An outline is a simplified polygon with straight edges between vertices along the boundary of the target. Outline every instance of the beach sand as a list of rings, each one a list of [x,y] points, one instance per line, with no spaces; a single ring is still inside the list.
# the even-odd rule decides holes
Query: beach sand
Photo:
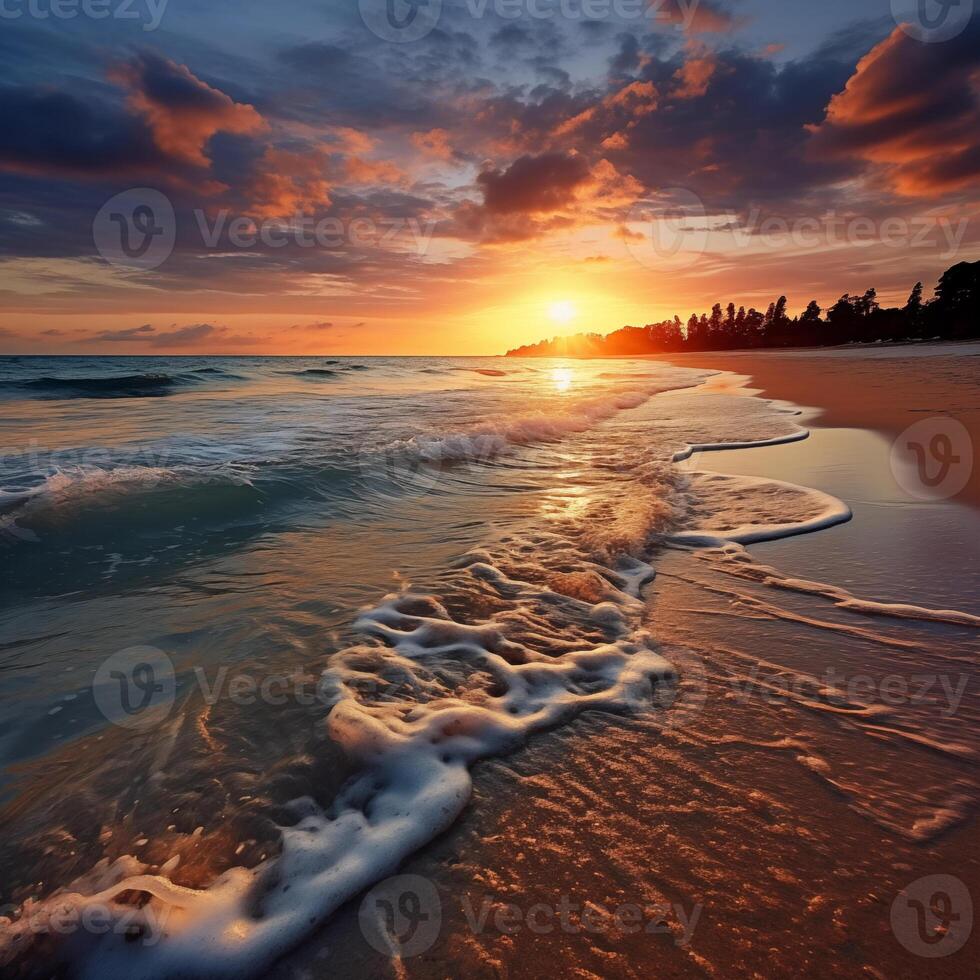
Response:
[[[924,944],[917,931],[914,901],[930,901],[939,874],[963,928],[972,915],[961,890],[980,898],[976,819],[978,730],[976,630],[855,613],[816,595],[768,585],[752,574],[760,563],[849,587],[858,595],[907,601],[920,591],[976,613],[977,515],[951,503],[914,504],[897,497],[888,470],[887,442],[926,412],[956,414],[979,439],[975,350],[946,348],[941,354],[878,352],[691,355],[676,362],[738,372],[771,396],[819,408],[819,429],[803,444],[703,455],[704,468],[820,481],[854,505],[855,521],[829,531],[754,548],[744,566],[668,549],[655,558],[658,576],[648,596],[647,622],[660,650],[681,669],[681,684],[665,712],[617,719],[590,714],[561,731],[536,737],[519,753],[477,766],[473,802],[459,822],[400,869],[436,886],[438,936],[414,955],[395,959],[370,948],[357,921],[360,902],[351,903],[313,940],[271,973],[276,978],[325,977],[735,977],[769,976],[869,978],[974,977],[980,955],[980,930],[963,942]],[[932,535],[947,534],[956,571]],[[960,498],[976,504],[976,474]]]
[[[845,426],[866,428],[894,438],[914,423],[931,416],[949,416],[962,422],[972,436],[975,452],[980,450],[980,344],[970,343],[939,345],[900,345],[784,351],[742,351],[681,354],[662,358],[680,366],[723,370],[751,376],[753,388],[761,389],[763,395],[821,409],[814,422],[822,426]],[[980,465],[974,465],[966,486],[953,499],[980,507]]]

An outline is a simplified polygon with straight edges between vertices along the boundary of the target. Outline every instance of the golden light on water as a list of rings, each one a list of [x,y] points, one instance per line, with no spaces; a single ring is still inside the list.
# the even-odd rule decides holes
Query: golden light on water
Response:
[[[551,370],[551,377],[557,391],[562,392],[569,390],[572,384],[574,377],[573,369],[567,368],[556,368]]]

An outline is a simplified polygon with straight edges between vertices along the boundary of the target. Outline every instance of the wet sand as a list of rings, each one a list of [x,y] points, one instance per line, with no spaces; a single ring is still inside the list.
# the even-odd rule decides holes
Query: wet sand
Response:
[[[653,559],[659,574],[648,595],[647,622],[661,652],[679,666],[682,681],[662,713],[618,718],[592,713],[562,731],[536,737],[518,754],[477,766],[473,802],[457,825],[399,869],[434,885],[439,904],[423,906],[439,929],[425,948],[401,958],[379,953],[365,940],[354,901],[314,940],[272,972],[275,978],[326,977],[727,977],[964,978],[976,976],[980,932],[962,943],[922,942],[914,901],[929,901],[933,875],[980,900],[980,859],[977,852],[977,757],[980,710],[977,688],[976,630],[856,614],[818,597],[774,588],[754,576],[755,562],[742,567],[689,552],[666,550]],[[822,481],[825,491],[864,495],[852,525],[751,549],[752,558],[788,573],[845,585],[861,596],[900,601],[932,589],[926,598],[977,611],[969,602],[978,567],[974,512],[948,503],[913,504],[895,499],[885,454],[866,451],[877,437],[840,426],[863,426],[893,438],[925,410],[955,413],[977,438],[977,390],[960,351],[925,363],[801,354],[705,355],[695,363],[751,375],[766,394],[821,408],[826,434],[795,445],[704,455],[698,463],[706,469]],[[932,538],[914,539],[914,525],[943,531],[960,551],[946,565]],[[951,937],[973,916],[957,892]],[[844,679],[846,696],[827,689],[827,670]],[[955,704],[938,695],[940,681],[963,692]],[[913,691],[921,678],[932,678],[932,694]],[[888,685],[904,686],[905,697],[887,697]],[[906,554],[886,548],[907,538]],[[975,503],[976,479],[962,497]]]
[[[662,358],[680,366],[725,370],[752,377],[752,387],[761,389],[763,396],[819,408],[819,413],[810,424],[866,428],[894,438],[915,422],[931,416],[949,416],[962,422],[973,437],[974,455],[980,454],[980,343],[970,342],[940,345],[904,345],[783,351],[738,351],[672,355]],[[974,465],[966,487],[953,498],[980,508],[980,464]]]

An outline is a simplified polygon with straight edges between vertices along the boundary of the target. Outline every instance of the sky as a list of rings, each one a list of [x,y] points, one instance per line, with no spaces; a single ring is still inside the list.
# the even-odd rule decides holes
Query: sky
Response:
[[[945,267],[980,257],[980,14],[965,0],[482,0],[0,0],[0,352],[68,354],[495,354],[544,337],[647,323],[729,302],[761,308],[785,293],[791,313],[874,287],[884,303],[902,305],[917,279],[930,291]]]

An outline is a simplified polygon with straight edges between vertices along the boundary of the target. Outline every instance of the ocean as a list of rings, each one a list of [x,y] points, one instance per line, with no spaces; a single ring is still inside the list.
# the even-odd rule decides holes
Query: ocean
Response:
[[[675,708],[686,662],[650,621],[646,596],[663,559],[694,554],[730,583],[760,582],[869,617],[941,624],[953,646],[980,622],[972,614],[853,596],[841,587],[787,578],[753,563],[743,546],[847,523],[851,508],[831,494],[784,481],[704,471],[697,462],[713,450],[800,442],[808,436],[796,409],[713,384],[708,373],[649,360],[334,357],[21,357],[0,359],[0,542],[6,566],[1,607],[0,746],[5,904],[20,913],[0,928],[0,953],[19,957],[35,939],[25,909],[47,921],[61,907],[103,910],[110,929],[73,934],[54,953],[79,976],[246,976],[260,973],[353,898],[453,824],[470,801],[474,763],[513,752],[539,731],[559,729],[581,716],[664,717]],[[956,742],[913,714],[902,726],[956,756]],[[861,637],[906,655],[911,641],[867,627]],[[734,593],[730,615],[760,616],[758,602]],[[842,644],[858,635],[840,625]]]

